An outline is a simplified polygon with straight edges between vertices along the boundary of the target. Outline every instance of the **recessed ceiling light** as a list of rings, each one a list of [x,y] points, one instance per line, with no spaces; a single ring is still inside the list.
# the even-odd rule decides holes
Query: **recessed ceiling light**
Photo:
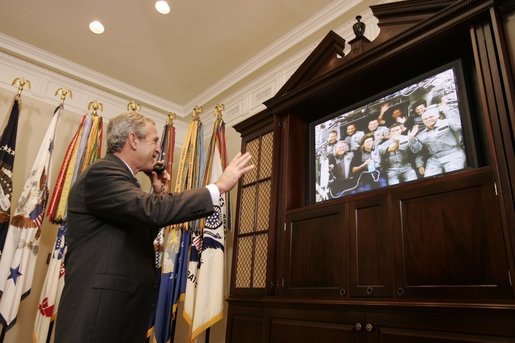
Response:
[[[105,30],[103,25],[100,21],[96,20],[94,21],[93,21],[89,24],[89,28],[93,33],[98,34],[102,34],[104,31]]]
[[[159,0],[155,2],[155,7],[158,12],[162,14],[168,14],[170,11],[170,7],[166,0]]]

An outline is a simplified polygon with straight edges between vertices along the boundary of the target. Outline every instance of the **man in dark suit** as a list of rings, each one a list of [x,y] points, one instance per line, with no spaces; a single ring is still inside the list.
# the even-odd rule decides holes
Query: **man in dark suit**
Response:
[[[155,300],[156,280],[153,241],[160,227],[191,220],[210,215],[218,203],[219,195],[232,189],[242,175],[253,167],[247,165],[251,157],[248,153],[236,156],[215,184],[202,188],[176,193],[167,192],[164,185],[169,176],[165,171],[161,176],[152,170],[160,153],[159,137],[154,122],[149,118],[136,112],[122,114],[110,120],[107,130],[107,156],[95,163],[78,178],[69,195],[67,218],[68,222],[65,284],[58,310],[55,338],[55,343],[80,342],[144,342]],[[150,177],[154,193],[150,194],[141,190],[135,175],[142,170]]]

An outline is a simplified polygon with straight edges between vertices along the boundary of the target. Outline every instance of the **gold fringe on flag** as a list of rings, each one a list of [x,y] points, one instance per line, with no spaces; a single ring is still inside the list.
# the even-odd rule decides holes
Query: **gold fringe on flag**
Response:
[[[69,192],[74,182],[78,176],[82,172],[101,155],[101,146],[103,131],[103,118],[97,114],[96,110],[102,105],[97,102],[97,107],[93,107],[93,112],[89,118],[87,113],[83,117],[80,125],[69,145],[54,188],[48,210],[49,220],[53,223],[64,223],[66,216],[67,204]],[[91,121],[88,132],[85,132],[87,120]]]
[[[68,147],[60,170],[53,191],[48,208],[47,213],[50,222],[55,223],[59,223],[59,219],[55,218],[57,209],[62,192],[66,174],[70,164],[70,161],[75,150],[77,143],[82,131],[82,128],[86,119],[86,115],[84,115],[78,130],[74,135]]]

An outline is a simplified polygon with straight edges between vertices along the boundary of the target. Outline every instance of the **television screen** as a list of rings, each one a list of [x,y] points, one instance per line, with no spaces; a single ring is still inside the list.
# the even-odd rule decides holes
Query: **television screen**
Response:
[[[311,124],[312,154],[315,166],[312,176],[314,187],[314,201],[318,202],[388,186],[417,180],[463,169],[468,165],[465,143],[463,126],[468,115],[460,61],[454,61],[356,105],[325,117],[321,120]]]

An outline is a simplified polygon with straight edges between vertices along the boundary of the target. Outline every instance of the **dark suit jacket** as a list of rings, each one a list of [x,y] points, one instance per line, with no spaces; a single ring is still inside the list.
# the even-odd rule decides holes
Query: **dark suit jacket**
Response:
[[[153,241],[160,227],[191,220],[212,214],[213,206],[209,191],[205,188],[172,194],[154,195],[143,191],[127,166],[118,157],[108,154],[105,159],[97,161],[77,179],[69,194],[68,209],[67,253],[65,257],[65,284],[58,310],[55,343],[74,342],[144,342],[150,319],[155,296],[156,280],[154,261]]]

